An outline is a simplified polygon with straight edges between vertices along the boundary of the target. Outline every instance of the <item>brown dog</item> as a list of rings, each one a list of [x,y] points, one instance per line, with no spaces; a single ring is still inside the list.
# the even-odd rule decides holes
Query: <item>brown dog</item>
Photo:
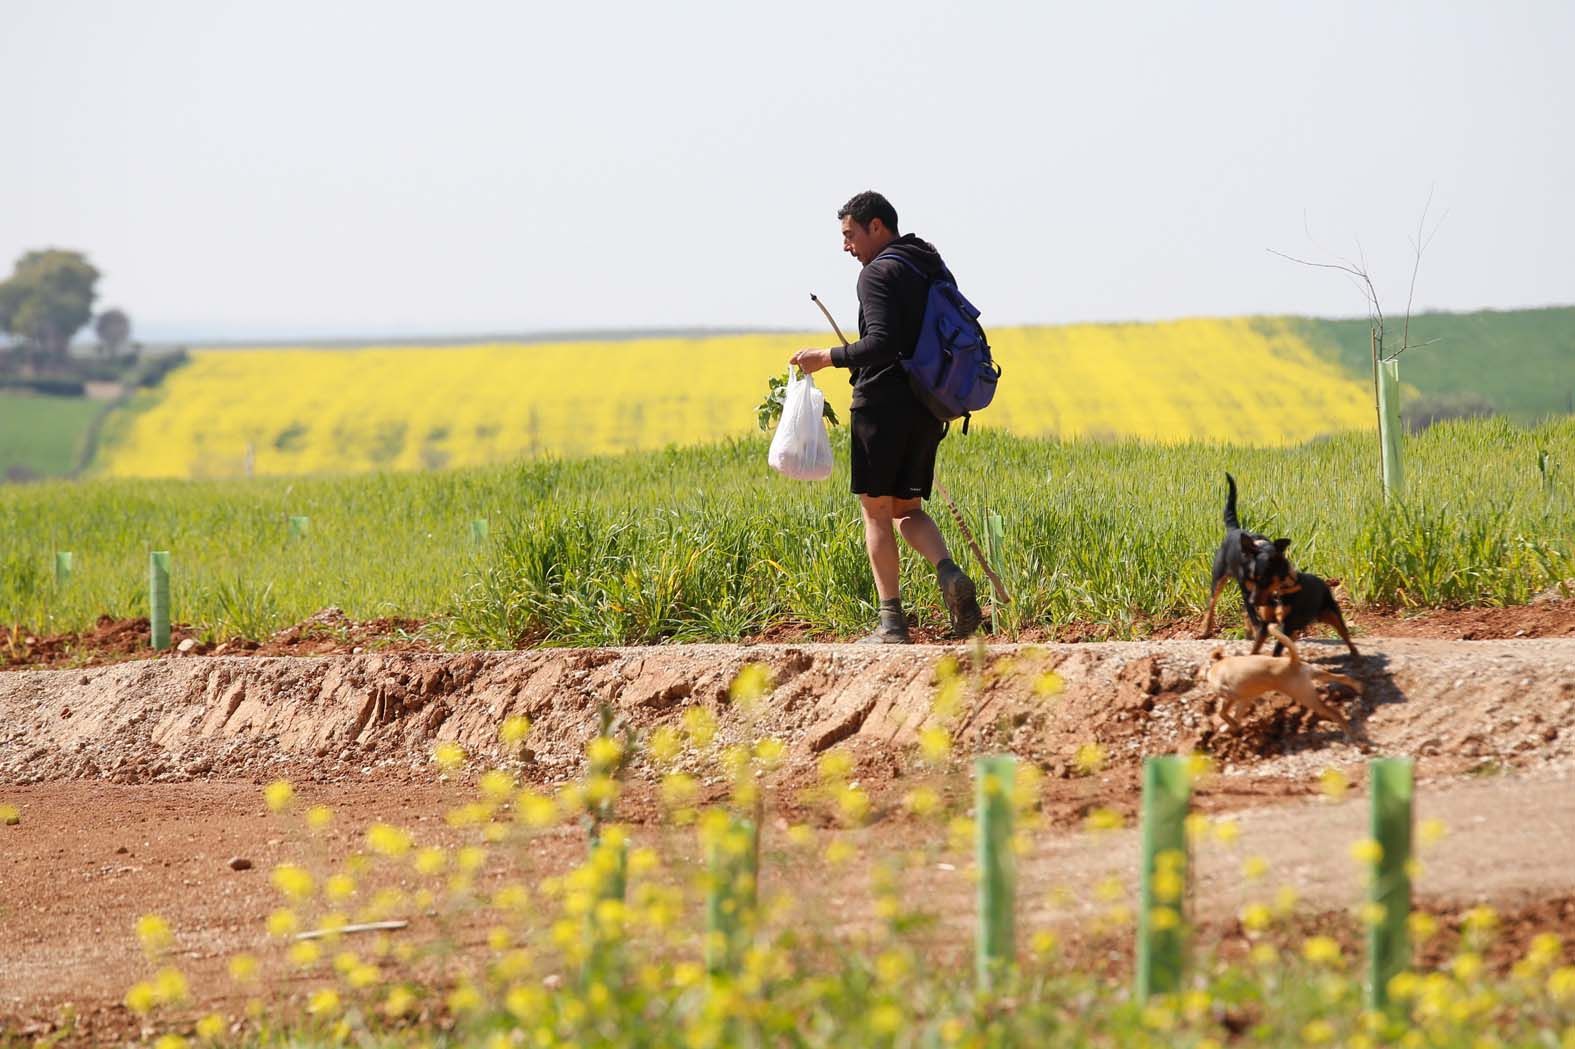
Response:
[[[1334,682],[1345,686],[1360,694],[1363,686],[1356,680],[1301,661],[1295,643],[1271,622],[1268,629],[1287,650],[1288,657],[1262,655],[1226,656],[1221,648],[1213,651],[1205,677],[1222,695],[1221,716],[1234,732],[1241,728],[1235,715],[1238,710],[1243,712],[1252,701],[1268,692],[1279,692],[1323,718],[1339,725],[1348,734],[1351,726],[1345,715],[1331,707],[1318,695],[1317,682]]]

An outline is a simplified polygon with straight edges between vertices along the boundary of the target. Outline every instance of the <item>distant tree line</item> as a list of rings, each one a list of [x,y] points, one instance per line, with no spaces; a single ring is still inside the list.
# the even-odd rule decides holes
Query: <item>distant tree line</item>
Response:
[[[91,322],[101,358],[113,360],[134,349],[131,319],[122,308],[110,308],[94,316],[94,305],[100,273],[80,251],[47,249],[27,252],[16,263],[10,277],[0,283],[0,332],[6,336],[10,348],[0,348],[0,371],[39,375],[71,375],[75,370],[69,353],[73,338]]]

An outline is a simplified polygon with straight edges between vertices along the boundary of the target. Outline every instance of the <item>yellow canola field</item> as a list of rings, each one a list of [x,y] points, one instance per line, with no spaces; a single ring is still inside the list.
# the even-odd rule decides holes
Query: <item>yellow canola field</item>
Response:
[[[128,477],[225,477],[264,474],[430,469],[542,456],[569,457],[701,443],[749,433],[769,376],[785,373],[787,356],[804,345],[827,345],[824,336],[775,334],[619,341],[344,349],[201,349],[146,403],[119,417],[99,458],[100,474]],[[1278,445],[1372,423],[1368,391],[1306,346],[1288,326],[1261,320],[1188,320],[1168,323],[993,329],[990,340],[1005,373],[998,398],[976,423],[1026,436],[1131,436],[1166,442],[1205,438]],[[845,422],[849,397],[845,371],[825,371],[816,378]]]

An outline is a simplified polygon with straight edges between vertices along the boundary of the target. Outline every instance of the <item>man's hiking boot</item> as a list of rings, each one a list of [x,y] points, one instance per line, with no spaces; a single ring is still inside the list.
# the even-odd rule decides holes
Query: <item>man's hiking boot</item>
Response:
[[[875,631],[860,640],[858,644],[909,644],[910,640],[906,617],[901,609],[900,597],[881,601],[879,612],[879,623]]]
[[[882,624],[868,635],[860,639],[855,643],[863,645],[894,644],[910,644],[911,640],[906,627],[895,627]]]
[[[953,638],[967,638],[978,630],[982,621],[982,614],[979,606],[974,582],[958,565],[948,560],[938,567],[938,582],[943,599],[950,614]]]

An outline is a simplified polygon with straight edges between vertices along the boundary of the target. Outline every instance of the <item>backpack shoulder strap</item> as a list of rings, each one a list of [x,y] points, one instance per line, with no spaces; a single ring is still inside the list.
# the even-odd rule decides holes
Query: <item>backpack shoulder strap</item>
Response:
[[[915,263],[905,257],[902,253],[895,251],[884,251],[871,260],[871,264],[882,259],[891,258],[901,263],[928,283],[930,279],[924,273]]]

